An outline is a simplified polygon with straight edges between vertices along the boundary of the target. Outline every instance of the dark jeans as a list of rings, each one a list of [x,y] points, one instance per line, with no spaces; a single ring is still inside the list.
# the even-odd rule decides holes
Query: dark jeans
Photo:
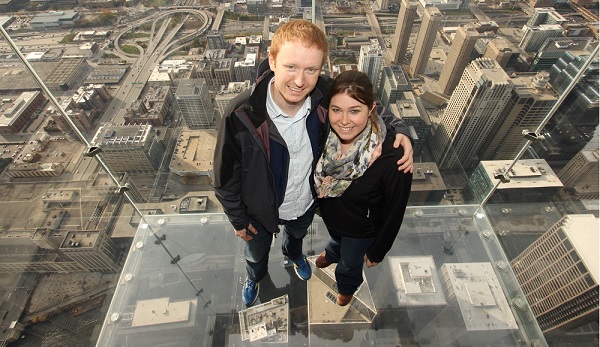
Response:
[[[246,263],[246,270],[248,277],[255,281],[259,281],[268,274],[268,268],[269,252],[273,238],[273,234],[265,229],[261,224],[254,220],[250,221],[259,234],[251,234],[254,239],[247,241],[244,252]],[[283,226],[282,247],[283,255],[292,260],[296,260],[302,256],[302,244],[303,238],[307,235],[307,231],[313,220],[315,210],[314,205],[302,216],[294,220],[280,220],[280,224]]]
[[[335,273],[339,294],[354,294],[363,281],[362,271],[364,262],[364,256],[368,248],[375,242],[375,238],[368,238],[364,239],[345,237],[332,236],[326,247],[326,261],[332,263],[337,263]]]

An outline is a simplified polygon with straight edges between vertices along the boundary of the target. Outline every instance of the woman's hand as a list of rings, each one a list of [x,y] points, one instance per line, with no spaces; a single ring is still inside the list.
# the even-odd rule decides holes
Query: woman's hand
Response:
[[[394,148],[398,148],[401,144],[404,150],[404,155],[397,163],[399,166],[398,171],[404,171],[404,173],[413,172],[413,147],[410,139],[408,136],[398,133],[396,136],[393,146]]]
[[[364,256],[364,260],[367,266],[367,268],[370,268],[375,266],[379,264],[378,262],[371,262],[368,258],[366,254]]]

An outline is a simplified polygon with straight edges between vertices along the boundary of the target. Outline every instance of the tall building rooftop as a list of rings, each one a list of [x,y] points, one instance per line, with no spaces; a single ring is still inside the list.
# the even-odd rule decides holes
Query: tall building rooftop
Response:
[[[182,130],[179,136],[175,150],[170,165],[170,170],[178,175],[183,176],[188,173],[207,175],[212,166],[214,150],[216,143],[216,130]]]
[[[487,331],[492,332],[496,330],[517,330],[518,326],[507,301],[502,292],[502,288],[491,263],[484,262],[482,263],[447,263],[442,266],[442,270],[447,277],[445,285],[453,291],[452,296],[458,303],[462,317],[455,317],[463,320],[467,331],[475,332],[479,331],[483,332]]]
[[[108,145],[137,144],[141,144],[145,142],[153,127],[149,125],[128,125],[126,126],[104,126],[100,127],[92,142],[99,146],[101,144]]]
[[[562,187],[563,185],[548,163],[543,159],[520,159],[513,167],[508,174],[510,181],[506,183],[502,183],[497,189],[531,188],[554,187]],[[513,161],[509,160],[497,160],[495,161],[481,161],[480,164],[485,169],[491,180],[495,180],[494,177],[496,173],[501,172]]]
[[[192,96],[199,95],[203,87],[206,88],[206,82],[204,78],[197,79],[184,81],[181,81],[178,86],[176,92],[176,97],[188,96]]]
[[[599,283],[600,269],[600,259],[598,250],[599,238],[598,228],[599,224],[598,219],[590,214],[571,214],[564,221],[563,229],[576,250],[578,254],[597,284]]]
[[[389,264],[393,278],[393,282],[397,289],[398,300],[400,306],[429,306],[446,305],[446,301],[440,280],[438,276],[433,257],[431,256],[393,256],[389,258]]]
[[[184,322],[188,322],[194,315],[197,300],[172,301],[168,298],[161,298],[145,300],[141,300],[136,303],[131,322],[131,327],[136,327],[155,326],[165,324],[170,324]]]

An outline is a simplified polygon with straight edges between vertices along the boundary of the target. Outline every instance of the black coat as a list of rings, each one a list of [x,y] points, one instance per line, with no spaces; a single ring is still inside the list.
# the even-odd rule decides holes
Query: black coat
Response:
[[[276,129],[266,110],[267,89],[274,74],[271,70],[266,70],[258,80],[252,91],[248,90],[233,99],[228,106],[218,132],[217,143],[214,154],[212,178],[216,196],[221,203],[230,221],[236,230],[246,229],[250,222],[249,218],[255,219],[270,232],[276,233],[279,219],[278,209],[283,201],[288,176],[289,154],[285,142]],[[320,76],[316,87],[311,93],[311,111],[306,120],[307,128],[313,152],[313,164],[317,162],[329,125],[326,121],[327,105],[324,91],[329,91],[331,79],[325,76]],[[313,185],[311,174],[311,187]]]
[[[355,238],[368,238],[375,237],[375,242],[366,252],[369,260],[380,263],[391,248],[400,228],[408,201],[412,180],[412,173],[405,173],[398,170],[397,162],[404,152],[402,148],[393,148],[392,144],[394,140],[393,135],[388,134],[383,144],[381,156],[357,179],[353,180],[341,196],[330,198],[319,199],[321,215],[331,236],[343,236]]]

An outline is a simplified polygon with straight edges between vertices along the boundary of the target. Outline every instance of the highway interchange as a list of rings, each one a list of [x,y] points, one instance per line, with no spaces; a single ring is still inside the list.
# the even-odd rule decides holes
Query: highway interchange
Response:
[[[130,71],[121,83],[111,103],[102,116],[100,123],[124,124],[125,109],[133,102],[138,99],[155,66],[159,63],[174,50],[204,33],[212,23],[212,13],[202,10],[183,8],[174,8],[166,11],[162,11],[136,21],[119,30],[114,37],[114,45],[116,52],[127,55],[120,47],[120,40],[123,35],[145,23],[152,22],[152,27],[149,40],[146,49],[139,47],[140,53],[137,59],[130,67]],[[173,40],[175,36],[182,26],[186,18],[191,15],[199,17],[203,23],[202,27],[192,33]],[[172,16],[179,13],[186,15],[174,28],[168,29]]]

